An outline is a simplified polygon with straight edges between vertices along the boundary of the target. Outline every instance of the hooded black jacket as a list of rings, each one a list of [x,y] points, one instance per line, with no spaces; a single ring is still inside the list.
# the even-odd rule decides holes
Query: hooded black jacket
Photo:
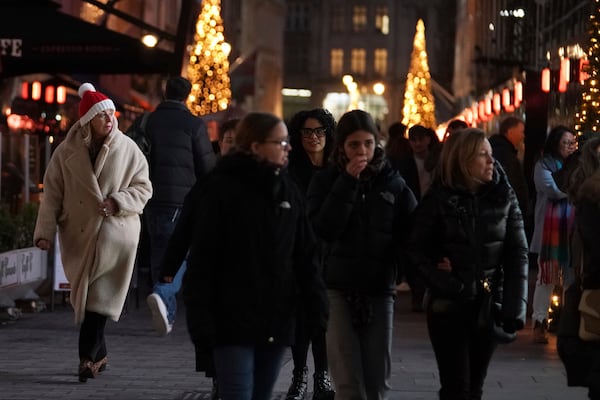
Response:
[[[303,200],[296,186],[285,172],[248,154],[236,152],[222,157],[215,168],[206,179],[198,183],[187,196],[180,221],[193,221],[179,223],[168,245],[177,247],[178,239],[187,228],[192,237],[187,271],[184,279],[183,290],[189,332],[194,343],[201,346],[274,344],[289,345],[294,344],[296,301],[300,298],[310,311],[312,328],[324,331],[327,323],[328,305],[322,278],[317,272],[315,239],[305,214]],[[185,249],[169,249],[168,254],[183,254]],[[177,266],[180,259],[167,264]]]

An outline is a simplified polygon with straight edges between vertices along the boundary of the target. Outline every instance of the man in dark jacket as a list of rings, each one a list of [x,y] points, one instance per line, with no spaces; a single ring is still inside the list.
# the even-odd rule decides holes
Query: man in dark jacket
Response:
[[[528,189],[525,178],[523,167],[517,156],[518,150],[523,145],[525,136],[525,124],[523,120],[517,117],[509,116],[501,122],[498,134],[491,136],[489,140],[492,148],[493,157],[500,163],[506,173],[510,184],[513,188],[517,196],[522,215],[527,215],[528,197]]]
[[[216,158],[209,139],[206,126],[202,119],[191,114],[184,103],[191,90],[191,82],[179,76],[169,78],[166,84],[165,99],[150,116],[145,130],[150,143],[150,177],[154,192],[144,211],[144,223],[149,235],[150,259],[150,269],[154,292],[148,296],[147,301],[152,314],[154,327],[162,337],[171,331],[175,317],[177,304],[176,296],[181,286],[182,278],[186,268],[185,261],[171,282],[160,282],[160,265],[169,239],[178,220],[185,197],[195,182],[207,174],[215,166]]]

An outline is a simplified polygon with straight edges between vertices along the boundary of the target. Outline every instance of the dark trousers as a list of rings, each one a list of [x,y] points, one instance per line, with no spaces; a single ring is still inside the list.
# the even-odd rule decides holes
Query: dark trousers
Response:
[[[311,338],[306,329],[300,328],[300,332],[297,333],[296,339],[296,343],[291,347],[294,364],[294,371],[299,371],[307,365],[307,360],[309,345],[312,342],[312,351],[315,368],[315,372],[328,371],[328,364],[326,342],[326,337],[324,332],[320,334],[315,335]]]
[[[480,400],[482,396],[482,389],[492,355],[496,347],[496,343],[491,334],[477,329],[476,324],[479,305],[477,301],[457,301],[440,298],[431,298],[427,308],[427,316],[428,330],[438,366],[441,386],[439,393],[439,400]]]
[[[107,319],[107,317],[91,311],[86,311],[83,321],[80,328],[79,343],[79,355],[80,359],[90,360],[96,362],[104,358],[107,354],[104,332]]]

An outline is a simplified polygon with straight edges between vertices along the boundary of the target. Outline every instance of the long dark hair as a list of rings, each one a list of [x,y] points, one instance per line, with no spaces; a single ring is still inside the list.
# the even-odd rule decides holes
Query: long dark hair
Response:
[[[331,161],[336,164],[343,165],[347,162],[343,149],[344,144],[346,137],[355,132],[361,130],[371,133],[374,137],[376,143],[378,144],[379,132],[375,123],[371,115],[364,111],[356,109],[347,112],[339,119],[335,134],[335,146],[331,155]]]
[[[326,165],[332,151],[334,144],[334,132],[336,128],[336,123],[334,117],[328,110],[321,108],[317,108],[309,110],[304,110],[297,113],[291,118],[288,124],[288,129],[292,149],[289,153],[289,168],[294,179],[302,186],[307,186],[314,172],[314,168],[309,157],[302,144],[302,135],[301,131],[307,119],[311,118],[317,120],[324,127],[326,132],[325,139],[325,145],[323,151],[323,161]]]
[[[559,160],[561,157],[559,153],[561,139],[566,132],[572,132],[570,129],[562,125],[558,125],[552,129],[549,133],[544,145],[543,152],[543,156],[550,156]]]

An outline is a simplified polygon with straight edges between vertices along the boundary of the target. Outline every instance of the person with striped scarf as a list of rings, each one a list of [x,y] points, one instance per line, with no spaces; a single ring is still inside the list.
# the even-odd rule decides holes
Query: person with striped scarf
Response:
[[[575,137],[569,128],[562,126],[557,126],[550,131],[544,146],[542,157],[534,166],[534,180],[536,191],[536,201],[534,219],[534,230],[530,246],[530,252],[538,255],[538,275],[534,291],[532,307],[533,333],[533,342],[543,344],[548,343],[547,333],[548,325],[548,312],[550,301],[555,285],[562,285],[566,288],[573,278],[572,269],[569,262],[569,237],[573,228],[574,210],[567,198],[567,194],[560,190],[555,181],[553,174],[561,169],[566,158],[576,150],[576,144]]]

